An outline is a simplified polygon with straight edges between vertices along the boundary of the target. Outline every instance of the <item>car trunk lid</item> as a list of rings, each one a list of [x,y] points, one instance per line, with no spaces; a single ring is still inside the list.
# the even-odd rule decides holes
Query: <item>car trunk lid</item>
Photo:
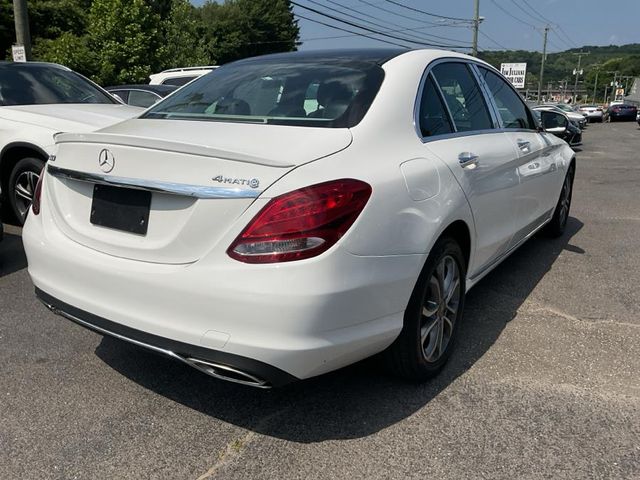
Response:
[[[122,125],[87,134],[63,134],[58,136],[56,158],[48,165],[47,193],[50,197],[54,221],[67,236],[92,249],[115,256],[149,262],[179,264],[195,262],[209,251],[253,201],[275,181],[297,166],[334,153],[347,147],[351,142],[350,130],[262,125],[158,120],[133,120]]]

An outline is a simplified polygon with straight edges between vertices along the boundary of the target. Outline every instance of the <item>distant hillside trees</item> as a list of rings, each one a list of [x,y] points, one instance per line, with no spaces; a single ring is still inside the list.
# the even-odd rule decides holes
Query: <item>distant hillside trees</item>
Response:
[[[146,82],[150,74],[167,68],[219,64],[254,55],[295,50],[299,35],[299,30],[289,0],[228,0],[223,3],[208,2],[196,8],[187,0],[29,0],[29,8],[34,60],[48,61],[64,64],[104,85],[108,84]],[[10,58],[10,47],[14,40],[12,0],[0,0],[0,58]]]

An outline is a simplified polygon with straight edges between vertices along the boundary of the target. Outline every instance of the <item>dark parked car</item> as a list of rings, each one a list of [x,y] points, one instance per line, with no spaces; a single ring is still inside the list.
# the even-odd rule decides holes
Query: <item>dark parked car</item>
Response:
[[[619,104],[608,107],[606,114],[609,122],[618,121],[631,121],[636,120],[637,111],[637,107],[633,105],[625,104]]]
[[[134,106],[148,108],[180,87],[172,85],[155,85],[141,84],[139,85],[124,85],[107,87],[106,90],[117,97],[125,103]]]
[[[567,116],[562,113],[542,107],[532,109],[540,124],[545,131],[554,135],[566,141],[572,147],[577,146],[582,144],[582,131],[571,122],[569,120]]]

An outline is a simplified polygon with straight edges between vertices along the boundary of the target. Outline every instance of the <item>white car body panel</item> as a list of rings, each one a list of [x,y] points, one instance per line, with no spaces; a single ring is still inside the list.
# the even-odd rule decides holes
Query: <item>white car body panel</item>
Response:
[[[359,124],[347,130],[246,124],[134,119],[91,135],[61,135],[55,161],[48,166],[100,175],[98,157],[103,147],[112,150],[117,165],[110,175],[211,187],[216,174],[235,179],[259,178],[259,193],[246,184],[237,185],[240,198],[218,200],[153,194],[149,234],[145,237],[99,228],[89,223],[92,184],[46,175],[43,185],[41,214],[28,216],[23,236],[31,277],[37,288],[67,304],[123,326],[154,335],[264,362],[300,379],[337,369],[380,351],[391,344],[402,329],[404,310],[429,252],[444,230],[457,221],[467,226],[470,236],[468,289],[549,219],[573,153],[564,141],[542,133],[494,130],[487,133],[422,140],[416,133],[413,115],[417,92],[427,64],[443,57],[477,61],[462,54],[420,49],[400,55],[384,63],[385,78],[373,104]],[[292,262],[254,265],[239,262],[226,255],[229,245],[270,199],[306,186],[343,178],[357,179],[372,185],[372,194],[362,213],[338,243],[317,257]],[[475,169],[461,168],[457,154],[471,151],[480,157]],[[521,152],[516,141],[526,138],[531,147]]]
[[[0,106],[0,152],[4,152],[9,147],[16,144],[33,147],[48,155],[53,153],[55,144],[54,135],[60,132],[86,132],[96,130],[132,117],[142,112],[140,108],[116,104],[53,104],[49,105]]]

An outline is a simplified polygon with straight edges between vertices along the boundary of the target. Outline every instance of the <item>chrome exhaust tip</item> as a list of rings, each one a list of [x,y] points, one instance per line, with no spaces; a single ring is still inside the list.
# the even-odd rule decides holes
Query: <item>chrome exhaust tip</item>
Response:
[[[272,387],[267,381],[254,375],[232,367],[204,360],[188,357],[180,358],[186,363],[200,371],[214,378],[257,388],[268,389]]]

